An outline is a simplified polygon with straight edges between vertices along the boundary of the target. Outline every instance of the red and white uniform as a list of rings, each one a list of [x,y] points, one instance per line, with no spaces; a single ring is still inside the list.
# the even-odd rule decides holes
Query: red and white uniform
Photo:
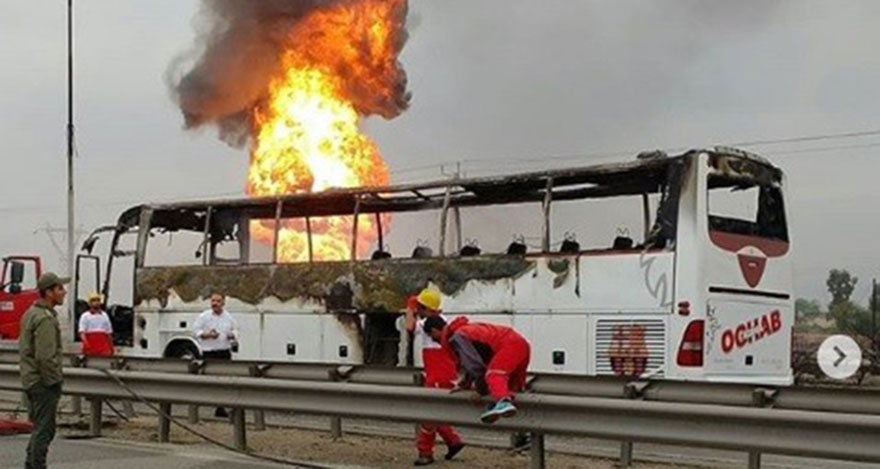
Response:
[[[480,394],[490,394],[493,400],[497,401],[506,398],[512,398],[516,392],[521,392],[525,388],[526,375],[530,359],[530,343],[513,328],[489,323],[471,322],[465,317],[459,317],[447,325],[443,337],[443,346],[452,351],[460,366],[469,379],[473,382]]]
[[[82,342],[82,354],[88,356],[113,356],[114,350],[112,336],[113,332],[111,322],[108,315],[102,311],[97,313],[90,311],[86,311],[80,317],[78,328]]]
[[[436,341],[423,331],[424,319],[419,319],[413,334],[420,338],[422,345],[422,357],[425,376],[425,387],[451,389],[457,379],[457,369],[453,357]],[[455,446],[461,443],[461,438],[452,426],[433,423],[423,423],[418,434],[416,445],[420,455],[432,455],[437,434],[439,434],[447,446]]]
[[[415,335],[421,340],[422,348],[422,360],[424,368],[426,386],[431,387],[448,388],[452,388],[457,378],[457,368],[454,360],[447,350],[444,350],[441,344],[425,333],[423,328],[425,320],[421,319],[417,321]],[[441,315],[444,320],[446,319]]]

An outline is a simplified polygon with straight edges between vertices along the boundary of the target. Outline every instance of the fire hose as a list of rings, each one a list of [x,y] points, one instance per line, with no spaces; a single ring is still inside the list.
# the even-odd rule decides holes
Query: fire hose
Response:
[[[135,399],[146,406],[155,413],[165,419],[187,432],[205,441],[228,451],[255,459],[299,468],[310,469],[332,469],[334,466],[323,465],[305,461],[300,461],[281,458],[271,456],[240,449],[211,437],[193,428],[177,419],[152,403],[146,400],[117,376],[106,369],[99,370],[111,379]]]

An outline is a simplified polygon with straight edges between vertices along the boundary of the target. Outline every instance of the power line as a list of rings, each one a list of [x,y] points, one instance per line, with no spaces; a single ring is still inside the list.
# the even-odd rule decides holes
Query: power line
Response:
[[[460,164],[483,165],[504,161],[504,168],[509,168],[512,163],[543,163],[549,161],[559,162],[566,161],[577,161],[637,155],[642,150],[630,150],[575,154],[566,154],[524,158],[505,156],[485,158],[467,158],[456,161]],[[724,146],[743,147],[807,142],[816,141],[861,138],[880,135],[880,129],[859,131],[811,135],[784,138],[753,140],[718,144]],[[880,146],[880,142],[865,144],[831,147],[809,148],[804,149],[773,151],[773,155],[819,152],[824,151],[860,148],[868,148]],[[407,174],[436,168],[442,172],[445,166],[456,163],[445,163],[406,168],[391,171],[391,174]],[[663,148],[662,151],[669,153],[676,153],[685,151],[693,147],[680,146],[678,147]],[[489,169],[475,170],[484,173],[502,167],[497,167]]]
[[[517,167],[524,168],[548,162],[559,162],[604,159],[635,155],[640,152],[639,151],[615,151],[573,154],[565,154],[526,158],[509,156],[486,158],[468,158],[451,162],[403,168],[389,171],[393,175],[413,174],[421,171],[436,170],[441,173],[449,166],[458,164],[475,166],[466,172],[485,174],[493,171]],[[743,147],[830,140],[861,138],[880,135],[880,130],[861,131],[825,134],[773,139],[756,140],[728,143],[723,145]],[[771,151],[773,155],[788,155],[880,147],[880,142],[869,143]],[[240,191],[184,196],[170,196],[162,199],[150,200],[154,202],[171,201],[183,199],[206,199],[244,195]],[[0,213],[17,213],[61,210],[63,208],[52,205],[37,206],[0,207]],[[145,199],[107,202],[86,203],[80,207],[112,207],[134,205],[145,203]],[[689,147],[663,148],[666,153],[685,152]],[[486,165],[492,165],[503,160],[504,166],[480,167]]]
[[[848,145],[831,146],[825,147],[811,148],[777,151],[772,152],[773,155],[788,155],[795,154],[818,153],[833,151],[880,147],[880,142],[872,142],[872,143]]]
[[[757,140],[731,143],[727,145],[734,146],[754,146],[801,142],[825,140],[831,140],[853,138],[857,138],[880,135],[880,130],[868,130],[866,131],[848,132],[842,133],[818,135],[805,136],[777,139]]]

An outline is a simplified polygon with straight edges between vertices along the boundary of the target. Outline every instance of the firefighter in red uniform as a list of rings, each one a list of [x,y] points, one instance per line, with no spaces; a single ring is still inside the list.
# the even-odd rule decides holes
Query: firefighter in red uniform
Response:
[[[530,359],[530,345],[526,339],[512,328],[488,323],[471,322],[465,317],[458,317],[447,325],[441,316],[428,317],[423,326],[426,334],[441,342],[444,348],[453,353],[464,375],[463,380],[456,386],[464,390],[473,386],[482,395],[490,395],[494,403],[480,416],[483,423],[493,423],[501,417],[511,417],[517,414],[517,410],[512,401],[515,394],[525,389],[526,375]]]
[[[440,343],[424,333],[424,321],[430,317],[441,317],[440,309],[441,299],[439,292],[432,289],[425,289],[417,296],[411,297],[408,302],[405,323],[406,330],[413,333],[421,338],[422,346],[422,358],[425,375],[425,386],[433,388],[443,388],[452,389],[457,379],[457,369],[452,357],[441,347]],[[424,423],[420,426],[416,444],[419,455],[414,464],[418,466],[428,465],[434,462],[433,453],[436,436],[438,432],[448,448],[445,459],[450,460],[464,448],[464,444],[455,429],[448,425],[439,425],[435,423]]]

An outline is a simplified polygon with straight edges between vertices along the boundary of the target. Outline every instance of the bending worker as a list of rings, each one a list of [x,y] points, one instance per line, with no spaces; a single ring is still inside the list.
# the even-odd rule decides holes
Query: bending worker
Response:
[[[421,339],[422,349],[422,359],[425,375],[425,383],[426,387],[452,389],[457,379],[457,371],[456,366],[451,356],[443,350],[440,343],[424,332],[425,319],[431,317],[442,317],[440,310],[441,298],[438,291],[430,289],[425,289],[418,296],[409,298],[405,319],[405,327],[408,332],[412,332]],[[453,427],[434,423],[424,423],[420,426],[416,444],[419,455],[413,465],[420,466],[428,465],[434,462],[433,453],[437,432],[441,436],[448,448],[445,459],[450,460],[463,449],[465,445]]]
[[[82,354],[88,356],[112,356],[114,351],[112,336],[113,332],[112,325],[109,317],[102,307],[103,300],[101,295],[97,292],[89,293],[88,300],[89,309],[80,316],[78,327],[79,334],[82,345]]]
[[[465,317],[458,317],[447,325],[443,317],[436,316],[426,319],[424,326],[425,332],[453,353],[464,375],[457,387],[464,390],[473,387],[482,395],[490,394],[493,402],[481,416],[483,423],[493,423],[501,417],[511,417],[517,414],[517,410],[512,401],[516,393],[524,389],[530,357],[530,345],[526,339],[512,328],[488,323],[471,322]]]

